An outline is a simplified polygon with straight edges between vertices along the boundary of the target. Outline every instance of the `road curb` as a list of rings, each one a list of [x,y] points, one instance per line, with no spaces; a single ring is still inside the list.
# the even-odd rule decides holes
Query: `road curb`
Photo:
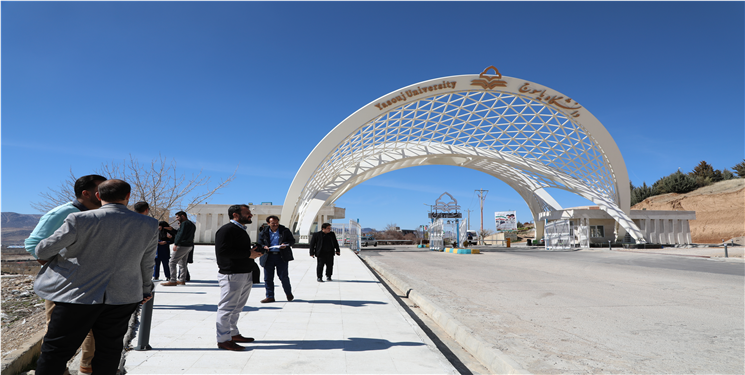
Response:
[[[387,271],[371,258],[363,259],[369,266],[399,289],[423,311],[457,342],[493,373],[504,374],[531,374],[516,362],[498,349],[475,334],[467,327],[455,319],[443,309],[421,294],[411,288],[396,276]]]
[[[40,354],[41,348],[42,340],[46,332],[43,330],[30,337],[20,348],[13,351],[7,357],[2,359],[2,366],[1,375],[12,375],[19,374],[23,368],[27,366]]]

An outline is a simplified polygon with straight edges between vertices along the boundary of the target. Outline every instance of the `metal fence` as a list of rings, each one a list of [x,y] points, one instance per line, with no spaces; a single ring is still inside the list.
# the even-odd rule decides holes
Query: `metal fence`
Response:
[[[573,235],[570,220],[557,220],[546,223],[544,231],[545,236],[545,246],[547,250],[566,250],[573,247]]]
[[[443,219],[436,219],[429,228],[430,246],[430,250],[444,250],[444,243],[443,239],[444,231],[444,226]]]
[[[354,220],[350,220],[349,225],[349,245],[351,250],[358,252],[361,248],[361,225]]]

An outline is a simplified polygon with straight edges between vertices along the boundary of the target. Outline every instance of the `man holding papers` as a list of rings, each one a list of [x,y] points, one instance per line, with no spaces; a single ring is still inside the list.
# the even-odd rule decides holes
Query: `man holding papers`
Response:
[[[259,237],[259,243],[266,252],[260,259],[260,264],[264,269],[264,276],[266,294],[266,298],[261,301],[263,303],[275,302],[274,289],[274,278],[275,268],[281,282],[288,301],[292,301],[294,297],[292,293],[288,270],[288,262],[294,260],[291,247],[296,243],[294,237],[289,229],[279,224],[279,217],[272,215],[267,218],[268,227],[263,230]]]

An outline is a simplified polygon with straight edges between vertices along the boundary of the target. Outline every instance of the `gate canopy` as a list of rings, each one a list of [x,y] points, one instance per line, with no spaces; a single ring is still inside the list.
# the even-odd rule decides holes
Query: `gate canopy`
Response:
[[[350,189],[371,178],[395,170],[423,165],[453,165],[477,170],[498,178],[517,191],[526,202],[537,225],[539,212],[563,209],[545,189],[556,188],[573,192],[593,202],[610,214],[637,242],[644,242],[642,234],[629,217],[630,192],[627,171],[621,154],[611,135],[594,116],[575,100],[550,88],[521,79],[502,76],[493,65],[480,74],[445,77],[418,83],[389,93],[364,106],[344,120],[322,139],[303,163],[289,188],[282,211],[282,223],[304,235],[308,234],[321,207],[334,202]]]

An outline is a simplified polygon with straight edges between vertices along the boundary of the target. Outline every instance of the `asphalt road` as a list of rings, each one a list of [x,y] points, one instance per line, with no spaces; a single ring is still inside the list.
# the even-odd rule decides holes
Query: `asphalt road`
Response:
[[[562,373],[651,373],[742,374],[745,369],[745,264],[676,256],[589,250],[566,252],[527,251],[521,250],[466,255],[387,247],[362,250],[362,257],[371,257],[414,289],[421,293],[528,370],[537,374]]]

